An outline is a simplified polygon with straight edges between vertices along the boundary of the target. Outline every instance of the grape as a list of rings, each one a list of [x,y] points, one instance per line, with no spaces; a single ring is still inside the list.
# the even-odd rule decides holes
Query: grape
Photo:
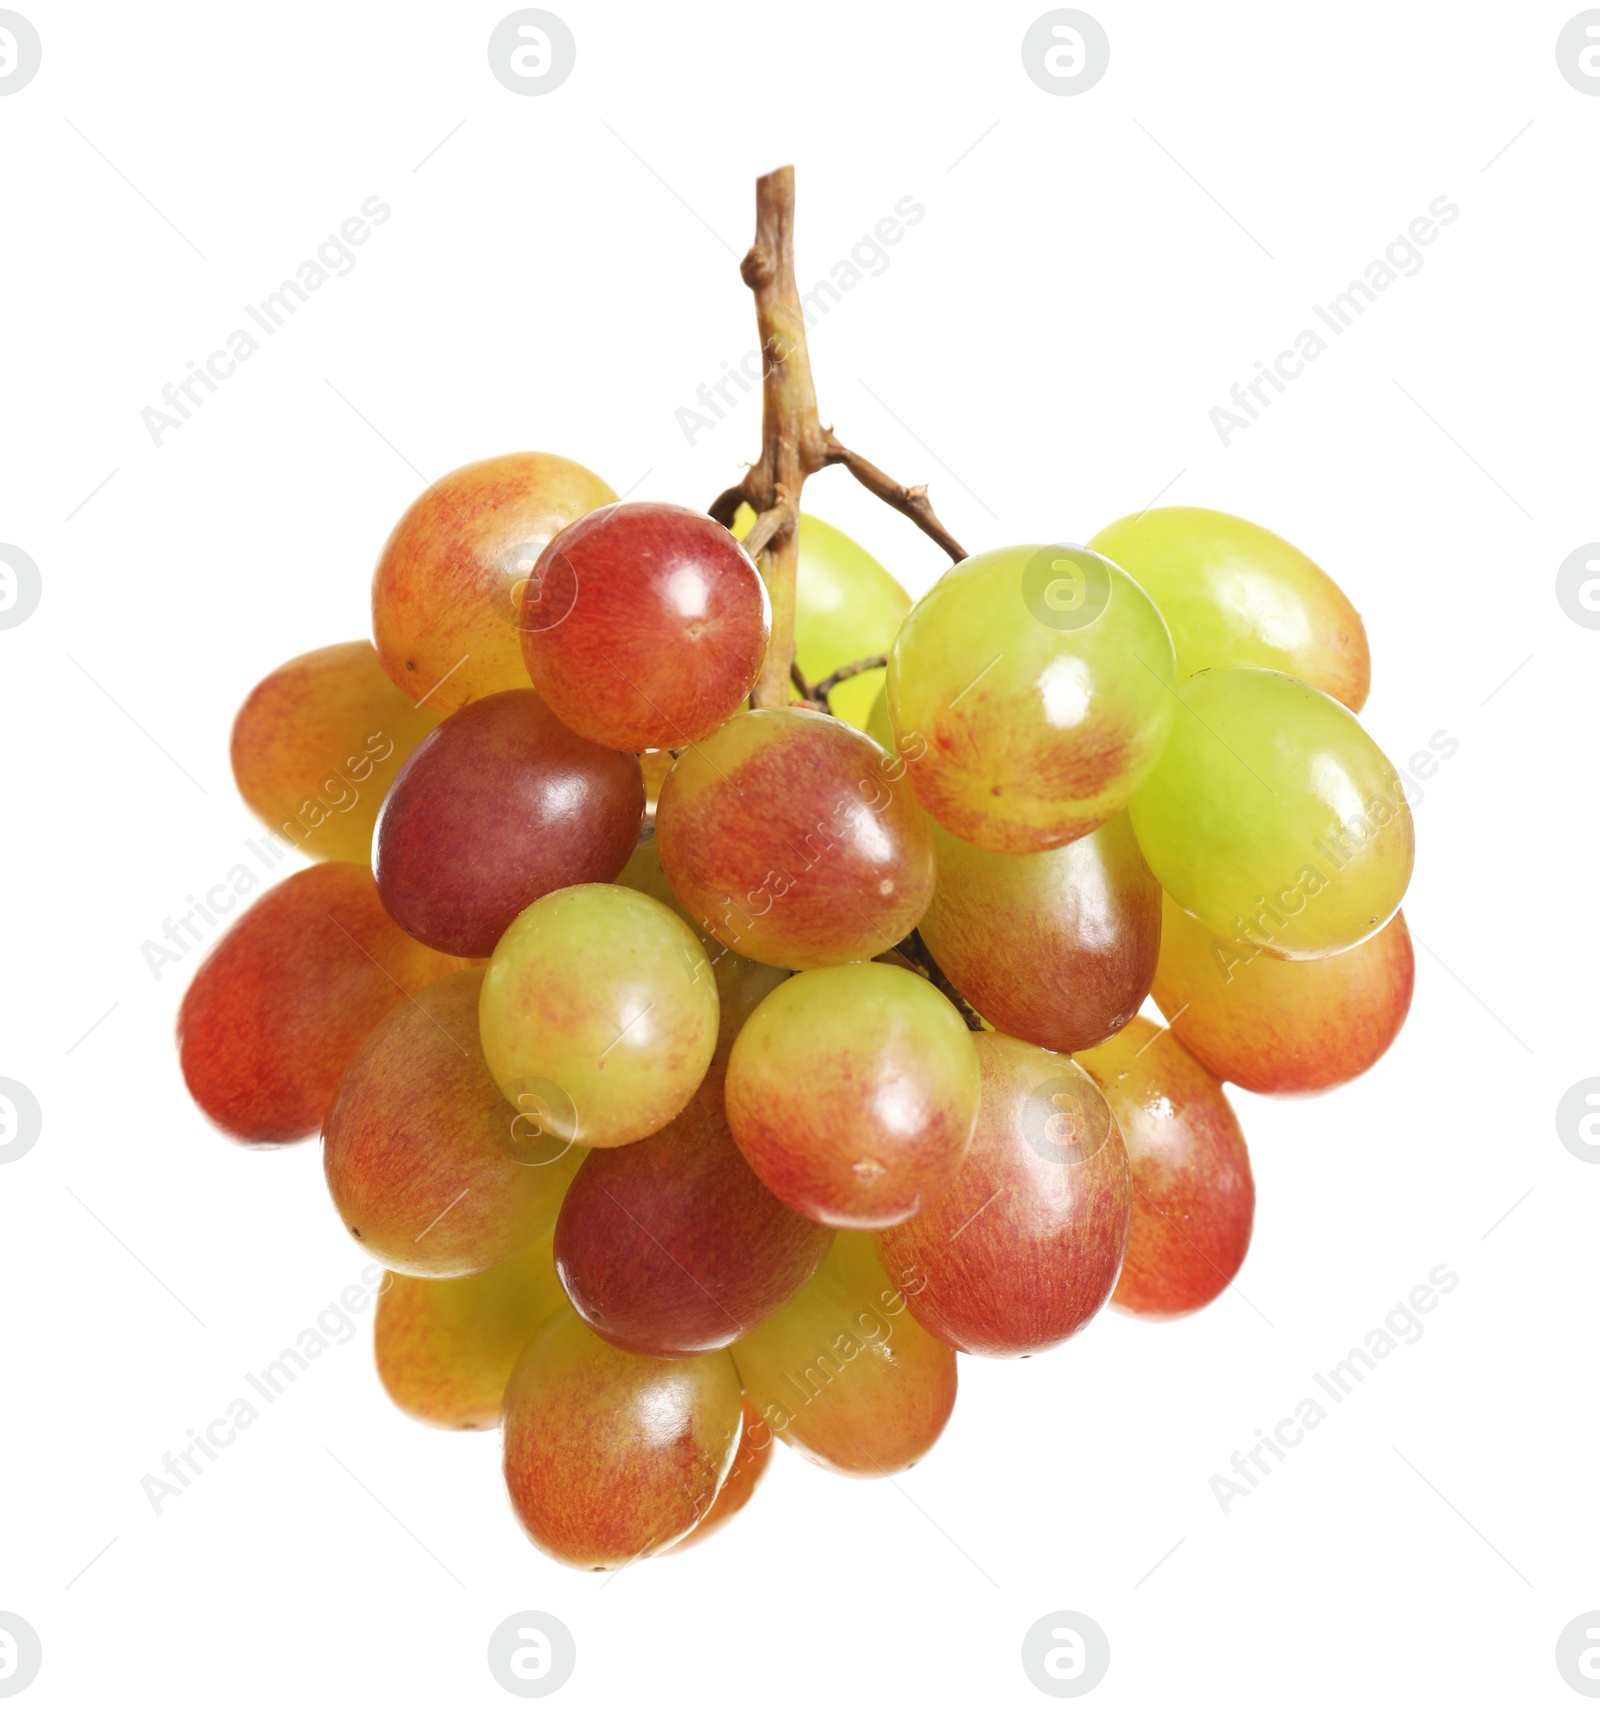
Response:
[[[534,684],[563,722],[591,741],[616,749],[677,748],[708,736],[743,703],[761,669],[771,623],[767,593],[753,562],[725,528],[702,513],[666,503],[617,503],[593,512],[562,532],[541,555],[524,592],[520,618],[525,664]]]
[[[513,1507],[531,1539],[544,1551],[573,1567],[614,1568],[671,1546],[708,1515],[736,1452],[742,1417],[741,1385],[731,1357],[721,1351],[665,1361],[623,1351],[600,1339],[569,1309],[546,1321],[526,1348],[505,1392],[504,1469]]]
[[[734,1461],[710,1508],[691,1532],[664,1552],[677,1553],[695,1546],[722,1529],[749,1501],[770,1463],[775,1437],[747,1398],[743,1401],[741,1434]]]
[[[1275,669],[1309,683],[1359,713],[1370,687],[1370,654],[1362,620],[1338,585],[1302,552],[1263,527],[1224,513],[1189,506],[1148,510],[1109,525],[1091,540],[1089,546],[1121,566],[1159,607],[1173,637],[1179,680],[1206,669],[1248,665]]]
[[[1403,914],[1397,913],[1381,931],[1352,949],[1313,961],[1286,961],[1224,941],[1166,897],[1160,961],[1154,981],[1154,997],[1185,1048],[1214,1075],[1256,1093],[1311,1093],[1337,1086],[1365,1072],[1384,1054],[1402,1028],[1412,999],[1415,957]]]
[[[543,1135],[525,1144],[522,1121],[505,1103],[482,1055],[477,1021],[483,972],[474,968],[444,978],[390,1011],[365,1038],[346,1070],[324,1128],[324,1166],[333,1202],[350,1233],[392,1270],[435,1278],[474,1274],[506,1262],[550,1228],[583,1154]]]
[[[504,1391],[518,1359],[542,1321],[565,1305],[554,1269],[548,1235],[514,1258],[482,1274],[459,1278],[429,1278],[391,1273],[378,1300],[374,1333],[377,1369],[385,1390],[398,1408],[423,1422],[446,1428],[485,1429],[499,1424]]]
[[[839,1473],[866,1477],[891,1475],[908,1469],[933,1447],[953,1410],[958,1382],[954,1350],[925,1331],[906,1308],[907,1296],[890,1282],[867,1234],[841,1233],[811,1280],[786,1306],[731,1349],[751,1405],[771,1430],[812,1462]]]
[[[266,826],[312,858],[368,863],[377,812],[392,779],[413,749],[438,724],[441,714],[414,704],[386,675],[370,642],[358,641],[326,647],[294,658],[268,675],[251,692],[234,721],[231,740],[231,767],[241,796]]]
[[[372,593],[374,635],[383,669],[409,695],[442,716],[486,694],[528,686],[517,623],[521,590],[545,546],[561,529],[617,496],[597,475],[563,457],[542,453],[512,453],[465,465],[432,484],[409,508],[387,540],[374,575]]]
[[[739,1030],[763,998],[789,975],[788,970],[749,960],[723,945],[695,922],[665,876],[657,842],[653,838],[638,844],[616,882],[655,898],[681,917],[696,933],[715,977],[719,999],[719,1032],[714,1058],[725,1061]]]
[[[911,605],[909,595],[876,559],[840,529],[804,513],[799,518],[795,616],[796,662],[808,683],[818,683],[839,668],[865,658],[885,654]],[[839,684],[828,697],[833,713],[857,728],[868,728],[867,716],[883,684],[883,671],[873,670]],[[754,510],[744,504],[734,519],[733,531],[741,540],[755,520]]]
[[[784,1207],[757,1179],[732,1139],[724,1111],[724,1071],[714,1064],[685,1109],[659,1133],[618,1149],[591,1151],[568,1192],[556,1227],[555,1256],[562,1283],[575,1308],[595,1332],[628,1351],[668,1358],[723,1348],[771,1314],[811,1276],[831,1241],[830,1231]]]
[[[1017,855],[1055,847],[1086,834],[1121,810],[1158,759],[1174,720],[1172,643],[1160,615],[1139,587],[1113,564],[1078,547],[1016,546],[979,554],[956,565],[918,602],[900,629],[889,661],[887,687],[890,717],[917,796],[947,830],[982,847]]]
[[[363,1038],[393,1007],[457,966],[455,962],[409,939],[385,913],[367,867],[329,861],[294,874],[262,895],[226,930],[197,971],[178,1010],[177,1035],[182,1069],[190,1094],[209,1119],[235,1139],[269,1144],[301,1139],[317,1131],[330,1107],[341,1075]]]
[[[1160,943],[1161,891],[1139,850],[1125,811],[1087,835],[1057,849],[1030,855],[1000,854],[966,843],[935,826],[934,841],[938,875],[934,896],[919,929],[930,954],[970,1004],[999,1030],[1024,1041],[1067,1053],[1109,1038],[1135,1014],[1150,989]]]
[[[429,946],[457,956],[487,957],[521,910],[555,888],[616,879],[634,848],[646,801],[638,759],[594,745],[569,731],[530,688],[489,695],[455,713],[421,745],[395,781],[378,824],[374,855],[379,892],[396,922]]]
[[[1112,1040],[1078,1058],[1100,1084],[1126,1142],[1132,1177],[1132,1206],[1126,1257],[1111,1303],[1136,1315],[1162,1319],[1183,1315],[1206,1305],[1234,1281],[1249,1248],[1256,1195],[1244,1135],[1219,1083],[1168,1033],[1140,1015]]]
[[[542,1131],[589,1146],[619,1146],[658,1131],[687,1104],[711,1060],[719,1026],[716,983],[692,930],[660,902],[619,885],[589,884],[552,892],[522,912],[500,940],[485,973],[480,1004],[480,1036],[488,1065],[504,1095]]]
[[[967,1153],[978,1111],[979,1063],[972,1036],[953,1005],[931,983],[899,967],[870,962],[797,973],[763,1000],[735,1040],[729,1063],[726,1098],[728,1123],[749,1164],[778,1198],[806,1216],[838,1228],[879,1229],[913,1216],[949,1186]]]
[[[913,1314],[932,1333],[961,1351],[1002,1357],[1035,1354],[1074,1335],[1101,1309],[1112,1293],[1127,1245],[1130,1207],[1129,1160],[1118,1125],[1093,1079],[1070,1059],[999,1034],[985,1033],[975,1037],[982,1070],[982,1100],[971,1153],[952,1187],[929,1211],[877,1236],[885,1269],[907,1292]]]
[[[1313,958],[1353,947],[1382,928],[1399,906],[1412,868],[1413,824],[1396,771],[1349,711],[1322,692],[1275,671],[1239,668],[1206,672],[1182,686],[1182,711],[1162,760],[1131,806],[1133,827],[1145,857],[1166,892],[1220,935],[1289,958]]]
[[[792,707],[738,713],[707,741],[684,752],[664,785],[657,816],[657,840],[664,872],[694,919],[730,948],[769,965],[803,969],[870,958],[903,938],[922,916],[934,885],[931,837],[899,764],[859,731],[821,713]]]

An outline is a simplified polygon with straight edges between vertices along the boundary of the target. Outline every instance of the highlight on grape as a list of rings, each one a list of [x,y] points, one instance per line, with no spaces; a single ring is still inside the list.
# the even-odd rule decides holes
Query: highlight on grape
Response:
[[[569,1567],[611,1570],[713,1538],[751,1503],[779,1443],[826,1472],[892,1477],[935,1448],[976,1359],[1029,1357],[1069,1343],[1108,1306],[1153,1322],[1190,1315],[1220,1299],[1247,1263],[1257,1204],[1248,1142],[1224,1085],[1281,1095],[1329,1091],[1374,1067],[1403,1027],[1415,963],[1401,906],[1412,871],[1417,784],[1459,745],[1442,731],[1400,771],[1359,721],[1373,678],[1366,627],[1344,590],[1306,552],[1253,521],[1189,506],[1110,521],[1084,545],[996,540],[969,554],[930,503],[821,424],[793,263],[793,170],[757,181],[756,239],[740,270],[757,309],[761,452],[706,508],[618,497],[603,477],[554,452],[507,451],[433,482],[376,545],[371,638],[324,646],[281,665],[247,696],[230,737],[234,777],[268,837],[144,950],[156,977],[223,925],[178,1007],[178,1057],[198,1108],[243,1148],[319,1139],[331,1211],[373,1263],[375,1368],[389,1400],[422,1425],[501,1431],[503,1497],[531,1542]],[[807,479],[841,469],[944,550],[951,568],[915,603],[881,562],[800,507]],[[306,1332],[146,1483],[157,1512],[302,1373],[357,1307]],[[1328,1377],[1374,1365],[1407,1332],[1394,1315]],[[252,894],[290,847],[308,863]]]

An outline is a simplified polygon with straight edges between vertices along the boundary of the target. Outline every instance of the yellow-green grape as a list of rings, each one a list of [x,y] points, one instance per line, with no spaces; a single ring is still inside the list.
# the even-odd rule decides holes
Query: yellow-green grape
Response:
[[[887,702],[900,754],[922,805],[952,834],[996,852],[1021,854],[1056,847],[1087,834],[1122,809],[1150,771],[1165,744],[1176,710],[1174,650],[1164,622],[1148,596],[1115,564],[1080,547],[1023,545],[986,552],[957,564],[917,603],[899,630],[888,664]]]
[[[619,885],[589,884],[551,892],[522,912],[500,940],[485,972],[479,1011],[480,1036],[485,1057],[501,1091],[525,1116],[531,1128],[588,1146],[617,1146],[655,1133],[684,1108],[706,1073],[719,1032],[717,984],[696,935],[676,913],[655,899]]]
[[[886,688],[880,686],[863,727],[866,733],[890,754],[895,752],[895,739],[892,725],[889,717]]]
[[[886,653],[911,604],[910,596],[873,556],[839,529],[804,513],[800,518],[795,620],[796,662],[809,684],[820,681],[845,664]],[[832,711],[847,722],[864,729],[884,673],[872,670],[840,684],[829,696]],[[741,539],[755,519],[749,506],[741,506],[732,530]]]
[[[1160,610],[1172,633],[1180,680],[1204,669],[1254,665],[1282,671],[1324,691],[1359,713],[1370,688],[1370,654],[1362,620],[1339,586],[1303,552],[1263,527],[1226,513],[1192,507],[1152,509],[1110,524],[1090,541],[1090,547],[1114,561],[1141,585]]]
[[[1166,892],[1223,937],[1292,959],[1321,957],[1349,949],[1379,931],[1398,910],[1414,859],[1412,817],[1396,770],[1349,711],[1333,698],[1282,673],[1238,667],[1202,673],[1181,687],[1181,709],[1166,751],[1129,808],[1141,850]]]

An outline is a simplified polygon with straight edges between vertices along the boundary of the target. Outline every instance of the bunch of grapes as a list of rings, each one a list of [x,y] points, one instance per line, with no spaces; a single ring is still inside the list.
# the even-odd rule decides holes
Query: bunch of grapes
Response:
[[[778,1437],[820,1466],[857,1477],[899,1473],[933,1447],[955,1405],[958,1353],[1016,1358],[1064,1343],[1107,1304],[1156,1320],[1196,1311],[1231,1284],[1250,1243],[1255,1192],[1244,1138],[1220,1082],[1272,1093],[1316,1092],[1361,1074],[1393,1041],[1410,1002],[1413,956],[1399,907],[1412,864],[1412,823],[1399,778],[1357,721],[1370,671],[1361,619],[1317,565],[1266,530],[1212,511],[1156,509],[1111,525],[1088,546],[1008,546],[959,561],[915,606],[873,558],[825,523],[800,519],[793,694],[751,705],[775,626],[768,590],[735,525],[665,503],[620,503],[598,477],[559,457],[518,453],[465,467],[427,490],[395,527],[373,581],[375,638],[296,658],[254,689],[233,727],[234,774],[250,807],[315,861],[255,901],[196,973],[178,1019],[183,1073],[200,1108],[235,1139],[266,1145],[321,1134],[330,1196],[350,1234],[390,1272],[375,1319],[378,1373],[400,1408],[439,1427],[502,1427],[509,1499],[532,1540],[564,1563],[601,1569],[702,1540],[749,1500]],[[331,766],[359,781],[329,806],[322,784]],[[1138,1013],[1153,992],[1165,1029]]]

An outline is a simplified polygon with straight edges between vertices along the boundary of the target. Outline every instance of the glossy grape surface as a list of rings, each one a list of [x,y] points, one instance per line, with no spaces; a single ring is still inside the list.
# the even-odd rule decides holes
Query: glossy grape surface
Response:
[[[876,1237],[889,1276],[907,1289],[912,1312],[929,1331],[963,1351],[1007,1358],[1041,1352],[1078,1332],[1108,1301],[1116,1282],[1129,1236],[1130,1178],[1127,1151],[1110,1108],[1091,1077],[1072,1060],[993,1032],[975,1036],[983,1074],[982,1100],[971,1153],[952,1187],[929,1211]]]
[[[918,928],[930,953],[969,1003],[1000,1032],[1056,1051],[1069,1052],[1100,1042],[1123,1027],[1148,995],[1160,945],[1161,890],[1138,848],[1125,812],[1073,843],[1032,855],[1002,855],[962,841],[934,825],[937,878],[934,897]]]
[[[724,1111],[724,1071],[714,1064],[686,1108],[660,1132],[621,1148],[591,1151],[568,1191],[555,1232],[555,1259],[567,1296],[591,1328],[618,1347],[659,1357],[675,1357],[725,1347],[769,1316],[811,1276],[831,1241],[830,1231],[787,1208],[757,1178],[735,1144]]]
[[[1414,953],[1402,912],[1378,933],[1352,949],[1313,961],[1287,961],[1223,940],[1169,899],[1165,899],[1162,947],[1152,992],[1178,1039],[1214,1075],[1256,1093],[1313,1093],[1347,1082],[1369,1069],[1391,1046],[1409,1012],[1414,982]]]
[[[559,1206],[584,1154],[556,1139],[521,1143],[519,1118],[502,1097],[478,1043],[478,1010],[483,971],[473,968],[441,979],[390,1011],[357,1048],[324,1126],[323,1164],[334,1205],[350,1233],[393,1271],[440,1277],[468,1275],[505,1263],[552,1229]]]
[[[378,824],[373,854],[379,891],[392,916],[421,942],[452,955],[486,958],[522,909],[554,889],[615,879],[632,853],[644,810],[645,792],[638,759],[588,742],[570,731],[530,688],[487,696],[454,713],[419,747],[396,779]]]
[[[1236,516],[1197,507],[1166,507],[1126,517],[1101,530],[1088,544],[1125,570],[1157,604],[1172,634],[1180,680],[1206,669],[1253,665],[1281,671],[1317,687],[1359,713],[1370,687],[1370,654],[1361,618],[1337,584],[1304,553],[1266,529]]]
[[[372,592],[374,639],[385,671],[413,699],[443,716],[484,695],[528,686],[517,624],[521,591],[545,546],[561,529],[617,496],[597,475],[559,455],[527,452],[497,456],[459,468],[428,487],[403,515],[385,545],[374,574]]]
[[[734,1457],[743,1424],[739,1375],[726,1351],[663,1361],[623,1351],[601,1340],[569,1308],[546,1321],[526,1348],[505,1394],[503,1465],[512,1505],[531,1539],[543,1550],[572,1567],[617,1568],[671,1546],[708,1515]]]
[[[1397,910],[1412,871],[1412,817],[1394,768],[1349,710],[1316,689],[1277,672],[1240,668],[1206,672],[1182,686],[1182,710],[1161,762],[1130,806],[1135,832],[1145,857],[1165,891],[1224,938],[1262,943],[1280,957],[1311,958],[1351,948],[1380,930]]]
[[[331,860],[296,873],[258,897],[229,927],[197,970],[180,1006],[177,1029],[181,1065],[191,1096],[210,1119],[237,1140],[272,1143],[301,1139],[319,1130],[346,1066],[367,1033],[398,1003],[458,965],[406,936],[384,911],[369,868]]]
[[[1127,1253],[1111,1303],[1134,1314],[1158,1318],[1181,1316],[1208,1304],[1233,1282],[1247,1254],[1253,1226],[1255,1191],[1244,1135],[1219,1083],[1167,1032],[1140,1015],[1112,1040],[1078,1057],[1103,1089],[1127,1146],[1132,1178],[1132,1206]]]
[[[728,1071],[727,1114],[733,1135],[751,1166],[777,1197],[807,1217],[839,1228],[880,1229],[915,1215],[949,1186],[967,1153],[979,1104],[979,1059],[972,1035],[953,1005],[928,981],[898,967],[870,962],[798,973],[763,1000],[734,1042]]]
[[[378,810],[398,769],[443,715],[415,705],[386,675],[370,642],[358,641],[325,647],[292,659],[269,674],[251,692],[234,721],[230,746],[231,766],[240,795],[270,830],[311,858],[368,863]]]
[[[391,1272],[378,1299],[374,1335],[377,1370],[386,1392],[401,1410],[423,1422],[450,1429],[488,1429],[499,1424],[504,1393],[514,1367],[541,1322],[566,1305],[553,1266],[548,1235],[515,1258],[481,1274],[459,1278],[427,1278]]]
[[[1154,604],[1119,568],[1079,548],[1016,546],[980,554],[956,565],[917,603],[898,633],[889,661],[887,689],[891,720],[917,796],[943,827],[965,840],[1002,853],[1029,853],[1061,845],[1089,832],[1122,810],[1161,754],[1174,718],[1172,641]]]
[[[900,766],[862,733],[819,712],[790,707],[737,713],[713,736],[682,754],[663,788],[655,826],[664,872],[691,915],[723,943],[752,959],[781,967],[811,968],[872,958],[912,930],[932,895],[934,870],[930,833]]]
[[[489,1067],[504,1096],[543,1131],[590,1146],[621,1145],[658,1131],[688,1103],[710,1063],[718,1032],[719,1006],[715,981],[693,931],[663,904],[624,886],[595,884],[555,891],[524,910],[500,940],[485,972],[480,1005],[480,1037]]]
[[[768,639],[770,612],[766,591],[754,564],[729,532],[708,516],[676,505],[634,502],[605,506],[564,530],[543,552],[523,593],[520,619],[524,660],[534,685],[560,718],[586,739],[614,749],[679,748],[708,736],[743,703],[760,670]]]
[[[955,1351],[926,1331],[906,1308],[908,1295],[889,1280],[867,1234],[841,1233],[811,1280],[782,1310],[731,1349],[750,1402],[769,1428],[811,1461],[838,1473],[867,1477],[892,1475],[914,1465],[936,1442],[953,1410],[958,1384]]]
[[[742,1411],[742,1428],[734,1460],[710,1509],[689,1534],[665,1552],[677,1553],[697,1545],[721,1530],[747,1505],[770,1464],[776,1438],[746,1397]]]

